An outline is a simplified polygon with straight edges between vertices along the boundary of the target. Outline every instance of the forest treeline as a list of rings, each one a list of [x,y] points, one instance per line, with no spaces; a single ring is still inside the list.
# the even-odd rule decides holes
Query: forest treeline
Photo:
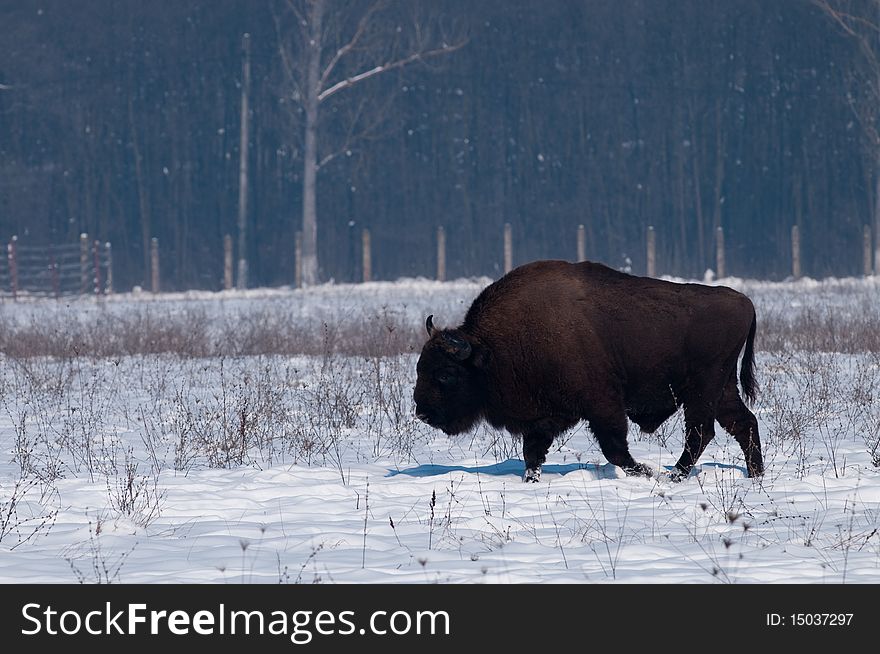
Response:
[[[385,25],[448,31],[465,44],[452,52],[381,74],[322,106],[317,201],[320,278],[347,281],[359,278],[361,229],[371,229],[373,278],[434,275],[436,227],[446,227],[449,277],[501,274],[503,223],[512,223],[515,263],[540,258],[574,258],[576,225],[585,224],[587,258],[644,273],[646,226],[657,231],[657,272],[694,277],[714,266],[714,228],[725,228],[727,272],[739,276],[781,278],[791,273],[790,227],[800,225],[804,274],[816,276],[861,274],[862,227],[873,222],[876,158],[852,95],[859,94],[856,45],[808,0],[443,0],[391,0],[380,8]],[[21,244],[76,243],[81,232],[113,244],[116,288],[148,283],[150,238],[160,239],[164,288],[219,288],[223,278],[223,236],[237,234],[243,33],[250,33],[247,253],[250,285],[290,284],[294,278],[294,233],[302,227],[303,115],[279,46],[302,36],[287,27],[288,0],[1,1],[0,6],[0,241],[17,235]],[[323,23],[350,34],[370,2],[331,0]]]

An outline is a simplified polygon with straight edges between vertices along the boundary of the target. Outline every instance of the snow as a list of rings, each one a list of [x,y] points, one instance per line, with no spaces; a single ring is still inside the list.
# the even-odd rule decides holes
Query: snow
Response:
[[[746,478],[740,447],[721,428],[689,478],[676,484],[665,476],[683,446],[680,414],[651,436],[630,430],[633,457],[658,471],[654,478],[628,477],[606,461],[583,425],[555,443],[538,483],[524,484],[518,441],[482,426],[471,435],[449,438],[416,421],[409,404],[417,355],[180,357],[170,355],[13,359],[5,356],[0,379],[0,582],[246,583],[481,582],[766,583],[880,583],[880,473],[870,449],[880,437],[880,355],[869,352],[776,351],[758,353],[760,393],[756,408],[768,470],[761,480]],[[146,310],[159,317],[196,312],[221,323],[274,312],[315,326],[323,320],[358,320],[383,309],[421,330],[428,312],[447,325],[459,320],[487,279],[439,283],[427,280],[212,293],[120,294],[101,300],[7,302],[0,305],[0,318],[25,325],[37,320],[86,323]],[[737,287],[752,296],[760,314],[855,316],[878,303],[878,278],[770,283],[727,278],[711,282]]]

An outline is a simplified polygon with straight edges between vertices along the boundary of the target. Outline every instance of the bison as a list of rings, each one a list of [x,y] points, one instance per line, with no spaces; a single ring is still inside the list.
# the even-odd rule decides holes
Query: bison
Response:
[[[757,420],[740,397],[735,364],[744,348],[739,378],[744,394],[753,403],[756,392],[754,369],[755,307],[746,296],[729,288],[677,283],[628,275],[593,262],[538,261],[519,267],[484,289],[471,305],[461,326],[450,329],[436,329],[431,315],[425,321],[429,337],[418,360],[414,398],[418,419],[451,435],[467,432],[482,419],[521,437],[525,464],[524,481],[537,481],[553,438],[585,419],[607,460],[629,474],[652,475],[651,469],[633,459],[627,445],[627,418],[650,434],[683,405],[686,430],[684,450],[670,476],[677,481],[687,476],[713,436],[715,420],[741,445],[750,477],[764,473]]]

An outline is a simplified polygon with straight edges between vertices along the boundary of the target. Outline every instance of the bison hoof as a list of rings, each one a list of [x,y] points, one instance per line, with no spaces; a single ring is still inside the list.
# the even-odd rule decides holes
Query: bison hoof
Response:
[[[653,472],[651,468],[641,463],[637,463],[633,466],[624,468],[624,472],[629,476],[640,476],[651,477],[653,476]]]
[[[524,474],[523,478],[523,482],[530,482],[535,483],[540,481],[541,473],[541,467],[535,468],[527,468]]]
[[[689,476],[689,471],[684,471],[677,467],[669,472],[669,477],[670,481],[677,483],[682,481]]]

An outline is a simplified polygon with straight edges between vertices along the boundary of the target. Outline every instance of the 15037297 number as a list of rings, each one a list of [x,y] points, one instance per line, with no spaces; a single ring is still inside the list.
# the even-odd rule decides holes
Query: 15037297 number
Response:
[[[790,615],[791,623],[794,626],[848,626],[851,622],[853,617],[853,613],[795,613]]]
[[[774,613],[768,613],[766,616],[766,626],[847,626],[851,625],[854,613],[794,613],[785,615]]]

